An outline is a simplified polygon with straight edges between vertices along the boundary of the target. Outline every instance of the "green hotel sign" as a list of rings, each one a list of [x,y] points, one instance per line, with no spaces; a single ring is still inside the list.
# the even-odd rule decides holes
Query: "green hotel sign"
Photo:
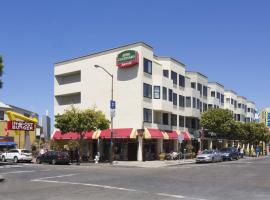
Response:
[[[139,57],[138,52],[137,52],[133,50],[128,50],[123,52],[122,52],[119,54],[118,54],[116,63],[119,68],[125,68],[133,66],[139,63]]]

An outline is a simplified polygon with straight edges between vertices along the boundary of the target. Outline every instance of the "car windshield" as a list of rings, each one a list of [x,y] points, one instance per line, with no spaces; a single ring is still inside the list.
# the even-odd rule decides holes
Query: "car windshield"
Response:
[[[224,148],[219,151],[221,152],[230,152],[232,150],[229,148]]]
[[[211,150],[205,150],[204,149],[203,154],[212,154],[214,152]]]
[[[32,153],[28,150],[21,150],[22,153]]]

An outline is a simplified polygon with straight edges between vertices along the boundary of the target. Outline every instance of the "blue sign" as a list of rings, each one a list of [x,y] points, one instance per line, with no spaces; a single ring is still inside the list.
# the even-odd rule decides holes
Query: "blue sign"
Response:
[[[111,109],[115,109],[116,105],[116,102],[112,100],[110,102],[110,107]]]
[[[270,124],[270,113],[268,113],[267,116],[267,125],[269,128]]]

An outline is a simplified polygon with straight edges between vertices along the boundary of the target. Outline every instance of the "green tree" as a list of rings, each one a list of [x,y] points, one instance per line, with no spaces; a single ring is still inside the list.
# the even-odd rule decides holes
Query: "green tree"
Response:
[[[57,115],[55,118],[56,123],[55,126],[56,128],[60,129],[61,133],[65,134],[69,132],[75,132],[79,134],[80,136],[79,142],[80,152],[80,156],[82,156],[82,149],[83,139],[85,135],[86,132],[90,131],[94,131],[98,129],[102,130],[105,129],[109,128],[109,120],[107,120],[105,116],[101,111],[97,111],[94,107],[94,109],[79,110],[73,106],[71,108],[67,110],[61,115]]]
[[[211,109],[207,111],[203,113],[202,112],[201,121],[201,127],[211,132],[212,132],[216,133],[218,137],[227,137],[231,132],[232,126],[234,123],[233,117],[230,111],[226,109]]]
[[[0,54],[0,78],[2,77],[3,73],[3,68],[4,68],[2,56]],[[4,87],[3,86],[3,82],[2,79],[0,79],[0,88]]]

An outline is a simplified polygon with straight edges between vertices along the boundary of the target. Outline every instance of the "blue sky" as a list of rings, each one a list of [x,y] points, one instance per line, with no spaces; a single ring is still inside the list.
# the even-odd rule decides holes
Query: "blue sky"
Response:
[[[200,1],[184,0],[158,1],[145,0],[127,1],[81,1],[56,0],[38,1],[34,0],[16,1],[1,1],[0,24],[0,53],[5,60],[4,88],[0,90],[0,99],[6,103],[15,105],[35,111],[43,115],[48,108],[51,117],[53,113],[53,66],[55,62],[69,58],[83,55],[137,41],[143,41],[154,47],[155,55],[171,56],[186,64],[188,70],[198,71],[208,76],[210,81],[217,81],[224,84],[226,88],[235,90],[238,94],[256,102],[259,108],[270,106],[270,93],[267,86],[270,75],[270,26],[269,22],[270,16],[270,1],[228,0],[224,1],[208,0]]]

